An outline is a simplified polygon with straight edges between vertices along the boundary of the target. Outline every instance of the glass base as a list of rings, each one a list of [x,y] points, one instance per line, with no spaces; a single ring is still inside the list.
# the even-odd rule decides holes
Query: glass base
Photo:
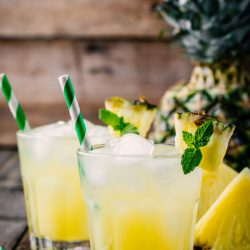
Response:
[[[90,250],[90,248],[89,241],[76,241],[72,242],[58,241],[53,241],[43,238],[39,238],[31,236],[30,235],[30,239],[31,249],[34,250]]]

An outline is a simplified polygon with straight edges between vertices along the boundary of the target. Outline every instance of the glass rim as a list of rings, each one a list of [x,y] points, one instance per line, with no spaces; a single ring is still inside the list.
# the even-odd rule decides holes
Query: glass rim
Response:
[[[95,154],[97,153],[91,153],[91,151],[87,151],[81,148],[78,148],[77,153],[78,156],[83,156],[98,157],[117,158],[124,158],[143,159],[168,159],[181,158],[181,154],[179,153],[173,153],[158,155],[118,155],[101,153]],[[103,148],[106,146],[103,144],[98,144],[97,145],[93,145],[92,144],[93,148],[100,149],[98,148]],[[165,145],[169,146],[174,147],[173,145],[167,144],[157,144],[160,145]],[[157,145],[156,143],[155,145]]]
[[[33,138],[49,138],[51,139],[62,140],[77,141],[78,144],[78,142],[77,135],[57,135],[41,134],[37,133],[37,134],[30,133],[30,131],[22,131],[20,130],[16,132],[17,137],[30,139]],[[100,135],[90,136],[90,138],[104,138],[110,135],[108,135],[108,134],[106,135]]]

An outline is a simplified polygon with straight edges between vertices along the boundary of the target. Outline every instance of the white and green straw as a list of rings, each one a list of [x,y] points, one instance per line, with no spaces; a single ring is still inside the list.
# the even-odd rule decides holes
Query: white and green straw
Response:
[[[81,146],[82,147],[89,151],[90,149],[91,151],[92,147],[88,139],[87,134],[86,128],[82,114],[80,110],[78,102],[76,97],[74,91],[69,75],[63,75],[58,78],[63,92],[65,101],[67,106],[72,120],[74,124],[78,139]]]
[[[10,84],[6,75],[7,74],[0,74],[0,88],[5,99],[14,118],[15,119],[19,129],[23,131],[23,130],[27,130],[31,128],[30,127],[23,110],[16,97]]]

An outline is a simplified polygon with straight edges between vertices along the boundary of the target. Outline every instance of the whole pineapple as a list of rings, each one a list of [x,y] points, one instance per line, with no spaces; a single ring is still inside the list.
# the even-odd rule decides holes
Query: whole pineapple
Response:
[[[156,142],[163,142],[169,140],[174,134],[174,112],[202,111],[223,121],[233,123],[237,126],[230,144],[226,157],[226,161],[233,167],[239,171],[246,166],[250,167],[250,79],[249,74],[250,70],[250,66],[247,60],[250,53],[250,0],[166,0],[160,4],[156,8],[165,21],[174,27],[173,37],[177,44],[185,50],[187,55],[193,59],[196,64],[189,82],[178,83],[167,91],[164,95],[161,102],[161,107],[155,122],[153,136]]]

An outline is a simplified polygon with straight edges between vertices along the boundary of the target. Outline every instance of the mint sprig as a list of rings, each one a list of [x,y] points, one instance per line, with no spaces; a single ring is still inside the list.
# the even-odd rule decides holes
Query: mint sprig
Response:
[[[119,131],[121,135],[123,135],[127,133],[132,133],[139,134],[138,128],[133,125],[133,124],[125,122],[123,117],[120,117],[114,113],[106,109],[99,109],[99,119],[105,124],[112,127],[115,131]]]
[[[181,163],[184,174],[187,174],[194,170],[200,163],[202,159],[202,154],[200,148],[206,146],[210,140],[211,137],[213,133],[213,125],[212,121],[207,121],[202,124],[196,131],[194,135],[186,131],[182,131],[183,140],[186,144],[188,146],[184,152],[182,156]]]

